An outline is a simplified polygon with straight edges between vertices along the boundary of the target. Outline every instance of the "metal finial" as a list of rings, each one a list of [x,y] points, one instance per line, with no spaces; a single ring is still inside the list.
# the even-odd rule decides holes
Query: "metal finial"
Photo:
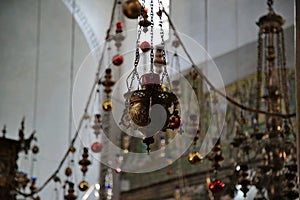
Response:
[[[4,125],[2,131],[3,136],[1,137],[5,138],[7,132],[6,127],[6,125]]]
[[[272,7],[274,2],[272,1],[274,0],[268,0],[267,3],[268,6],[270,11],[274,9]]]

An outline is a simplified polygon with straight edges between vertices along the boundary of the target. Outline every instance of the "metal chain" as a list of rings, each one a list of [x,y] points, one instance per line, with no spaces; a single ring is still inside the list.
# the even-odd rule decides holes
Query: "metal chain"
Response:
[[[285,49],[284,42],[284,33],[282,30],[279,34],[280,38],[280,42],[282,54],[282,65],[281,65],[283,69],[282,73],[283,81],[283,89],[285,100],[284,98],[285,104],[286,113],[289,114],[290,112],[290,101],[289,94],[287,78],[288,78],[287,75],[286,70],[287,72],[286,63]],[[289,118],[288,120],[292,131],[293,131],[293,124],[291,119]]]
[[[127,85],[128,91],[131,91],[135,78],[137,78],[137,81],[140,82],[140,78],[137,70],[140,58],[140,54],[139,50],[140,46],[140,38],[142,30],[142,26],[140,25],[139,24],[138,28],[136,44],[136,49],[134,65],[134,69],[132,71],[128,76],[126,81]],[[145,0],[143,0],[142,3],[142,9],[144,9]],[[139,16],[139,21],[143,20],[142,19],[142,16]],[[128,81],[130,77],[131,79],[130,84],[128,84]],[[139,83],[138,86],[139,88]]]
[[[153,69],[154,63],[154,45],[153,41],[154,33],[153,34],[154,26],[154,13],[153,8],[154,10],[153,6],[154,8],[153,4],[153,0],[151,0],[150,5],[150,9],[151,9],[150,13],[151,23],[150,35],[151,39],[151,45],[150,60],[150,70],[153,75],[154,71],[154,67]]]
[[[164,63],[164,70],[162,75],[161,82],[163,82],[163,80],[166,76],[167,82],[168,84],[170,89],[171,89],[171,85],[169,75],[168,75],[166,63],[167,63],[165,49],[164,32],[162,25],[163,25],[162,17],[163,11],[162,4],[160,0],[158,0],[159,8],[159,19],[160,33],[162,49],[162,55]]]
[[[262,34],[260,33],[259,32],[258,39],[259,37],[257,51],[258,52],[257,69],[257,80],[256,95],[257,93],[256,100],[256,109],[260,109],[260,100],[261,94],[262,78],[262,58],[263,60],[262,53]]]

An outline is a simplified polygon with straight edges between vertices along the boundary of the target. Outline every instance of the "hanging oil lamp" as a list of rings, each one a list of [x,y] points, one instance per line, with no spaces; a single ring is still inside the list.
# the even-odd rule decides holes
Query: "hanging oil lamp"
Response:
[[[142,8],[142,15],[139,22],[137,41],[136,55],[134,64],[134,68],[130,74],[127,80],[131,80],[130,84],[127,81],[128,91],[126,94],[126,99],[125,106],[127,105],[130,120],[144,135],[143,142],[146,144],[148,153],[150,152],[150,144],[154,143],[153,135],[160,131],[165,131],[168,129],[174,130],[179,128],[181,124],[181,119],[179,113],[180,109],[178,100],[176,96],[163,82],[164,78],[166,78],[168,87],[172,87],[171,86],[166,67],[166,57],[164,47],[164,39],[163,30],[161,26],[161,44],[156,47],[156,54],[154,59],[153,36],[153,14],[154,16],[153,7],[153,0],[150,1],[150,14],[151,22],[147,21],[148,15],[146,10]],[[143,74],[140,79],[140,76],[137,69],[138,67],[140,54],[139,50],[140,44],[140,38],[141,30],[147,28],[149,25],[151,30],[150,33],[151,37],[150,46],[150,72]],[[166,119],[156,119],[162,116],[150,117],[154,105],[158,105],[163,108],[166,114]],[[159,66],[163,68],[161,76],[157,73],[154,72],[154,65]],[[134,80],[138,80],[139,87],[135,90],[132,91],[133,83]],[[155,120],[162,122],[162,127],[157,127],[153,125]],[[160,26],[162,22],[160,15]]]

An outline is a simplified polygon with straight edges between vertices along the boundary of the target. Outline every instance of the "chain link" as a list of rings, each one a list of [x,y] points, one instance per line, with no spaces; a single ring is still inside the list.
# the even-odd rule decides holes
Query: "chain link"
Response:
[[[160,33],[162,49],[162,55],[164,63],[164,68],[163,73],[161,79],[162,84],[165,77],[167,80],[167,84],[168,84],[170,89],[171,89],[171,85],[169,76],[167,71],[167,67],[166,62],[167,64],[166,56],[165,47],[164,34],[162,17],[164,7],[163,9],[162,4],[160,0],[158,0],[159,8],[159,19]]]

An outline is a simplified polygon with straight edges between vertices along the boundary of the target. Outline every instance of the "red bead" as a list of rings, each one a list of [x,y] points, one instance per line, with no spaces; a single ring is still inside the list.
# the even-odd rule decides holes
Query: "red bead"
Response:
[[[148,12],[148,8],[144,8],[144,12],[148,13],[146,12]]]
[[[172,115],[169,119],[169,127],[172,129],[177,129],[179,128],[181,124],[181,120],[179,116],[177,115]]]
[[[116,55],[113,57],[113,61],[112,61],[114,65],[119,66],[123,63],[123,57],[120,55]]]
[[[117,28],[121,29],[122,27],[123,29],[123,24],[124,26],[123,22],[119,22],[116,24]]]
[[[166,173],[167,175],[171,175],[172,173],[172,171],[171,170],[167,170]]]
[[[151,50],[151,46],[149,42],[145,41],[141,43],[140,46],[141,49],[144,53],[150,50]]]
[[[94,153],[97,153],[101,152],[102,148],[102,144],[98,142],[96,142],[92,144],[91,148]]]
[[[213,181],[209,184],[209,189],[210,189],[212,193],[217,194],[221,193],[223,190],[225,186],[225,184],[219,179],[217,179]]]

